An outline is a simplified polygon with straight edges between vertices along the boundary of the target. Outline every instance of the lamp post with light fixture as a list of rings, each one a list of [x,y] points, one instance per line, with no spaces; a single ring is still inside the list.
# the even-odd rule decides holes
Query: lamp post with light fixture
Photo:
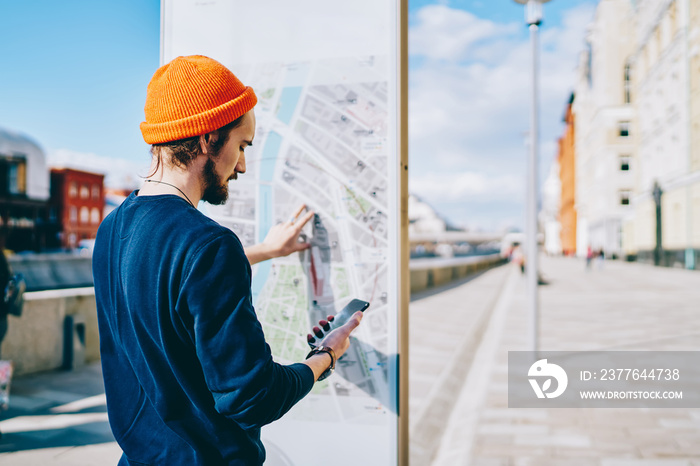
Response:
[[[551,0],[513,0],[518,3],[525,5],[526,19],[530,32],[532,52],[532,64],[531,123],[527,179],[525,248],[526,260],[526,278],[528,294],[528,310],[532,318],[532,348],[536,353],[539,349],[539,315],[538,282],[539,269],[538,258],[538,224],[537,217],[538,195],[539,119],[539,27],[542,21],[542,4]]]

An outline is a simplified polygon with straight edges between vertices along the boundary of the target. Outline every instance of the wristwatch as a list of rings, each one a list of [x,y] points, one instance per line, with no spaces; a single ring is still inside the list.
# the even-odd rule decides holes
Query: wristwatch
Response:
[[[336,358],[334,350],[330,347],[326,346],[319,346],[312,349],[308,354],[306,358],[307,359],[319,353],[324,352],[328,354],[331,358],[331,363],[328,369],[321,374],[317,380],[318,381],[322,381],[328,377],[334,372],[336,364]]]

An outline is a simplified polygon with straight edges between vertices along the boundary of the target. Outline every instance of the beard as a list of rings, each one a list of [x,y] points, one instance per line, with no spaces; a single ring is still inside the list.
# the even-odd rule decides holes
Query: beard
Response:
[[[211,157],[210,157],[205,164],[202,174],[204,189],[202,200],[213,205],[221,205],[225,204],[228,198],[229,191],[228,188],[228,180],[222,184],[220,178],[216,172],[215,165]],[[228,179],[235,179],[234,175]]]

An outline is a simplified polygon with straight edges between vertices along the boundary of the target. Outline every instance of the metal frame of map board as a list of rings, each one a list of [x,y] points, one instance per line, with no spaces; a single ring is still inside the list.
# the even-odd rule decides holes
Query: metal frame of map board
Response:
[[[408,218],[408,0],[362,0],[355,2],[332,2],[316,0],[258,0],[252,3],[241,0],[161,0],[161,65],[179,55],[204,54],[216,59],[232,69],[245,84],[253,85],[257,92],[265,91],[244,72],[254,53],[276,54],[284,61],[285,46],[293,47],[283,41],[278,42],[279,49],[255,50],[256,42],[238,29],[245,29],[254,36],[266,27],[283,37],[303,18],[307,21],[313,3],[321,9],[336,9],[342,18],[364,15],[365,27],[354,29],[344,43],[351,48],[373,34],[369,31],[385,30],[387,59],[387,152],[386,171],[388,184],[386,193],[387,241],[386,255],[387,271],[387,370],[390,395],[389,419],[395,419],[388,426],[392,432],[379,448],[369,432],[354,430],[351,438],[345,439],[339,427],[322,419],[304,419],[308,427],[298,439],[311,439],[288,454],[275,444],[266,444],[269,466],[308,464],[309,457],[299,461],[299,447],[312,454],[313,461],[332,462],[336,464],[387,464],[408,465],[408,306],[410,299],[409,281]],[[270,226],[270,219],[261,222],[260,199],[255,201],[255,233],[246,236],[244,224],[226,223],[221,209],[200,205],[200,210],[235,231],[245,243],[246,238],[260,241],[259,232]],[[248,173],[230,185],[232,200],[249,176],[262,176],[263,169],[249,166]],[[299,7],[295,14],[277,18],[263,9],[276,3],[281,8]],[[281,430],[299,428],[299,422],[286,428],[293,411],[270,426],[278,436]],[[272,132],[260,128],[267,123],[258,120],[258,127],[263,147]],[[336,41],[333,53],[342,58],[351,56]],[[374,449],[372,459],[367,460],[365,449]],[[303,35],[313,33],[311,28],[293,33]],[[322,54],[324,37],[316,37]],[[383,8],[376,16],[371,14],[378,4]],[[253,290],[256,299],[256,278],[258,274],[254,271]],[[235,44],[237,56],[232,57],[231,44]],[[259,166],[263,166],[265,158],[261,156]],[[359,11],[359,5],[365,5],[365,11]],[[304,53],[294,48],[294,54]],[[253,18],[242,22],[241,17]],[[262,107],[260,101],[255,114]],[[265,439],[267,426],[262,432]]]

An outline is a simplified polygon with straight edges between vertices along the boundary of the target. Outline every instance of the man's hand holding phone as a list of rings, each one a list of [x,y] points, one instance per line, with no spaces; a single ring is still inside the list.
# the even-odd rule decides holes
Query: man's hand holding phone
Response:
[[[314,335],[308,334],[307,340],[312,350],[307,357],[306,363],[314,373],[316,380],[323,380],[331,374],[335,368],[335,362],[348,350],[350,343],[350,336],[353,331],[360,323],[363,317],[363,311],[368,307],[370,303],[354,299],[336,316],[328,316],[327,320],[319,320],[319,326],[313,328]]]

